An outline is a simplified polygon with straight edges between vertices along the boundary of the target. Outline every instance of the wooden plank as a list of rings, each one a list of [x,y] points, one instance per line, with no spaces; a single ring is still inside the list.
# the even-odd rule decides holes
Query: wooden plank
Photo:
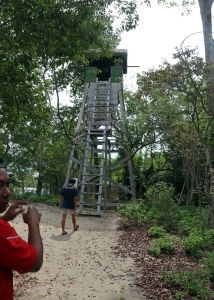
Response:
[[[121,184],[117,182],[111,178],[107,177],[107,180],[111,182],[112,183],[126,192],[134,196],[135,196],[135,192],[129,189]]]
[[[115,163],[110,165],[108,168],[109,169],[111,169],[118,166],[118,165],[128,161],[128,160],[132,158],[129,156],[126,157]]]
[[[106,207],[107,206],[111,207],[120,206],[126,205],[130,203],[133,203],[131,202],[106,202]],[[99,203],[95,202],[83,202],[79,203],[78,201],[77,205],[82,204],[85,206],[104,206],[105,204],[104,202]]]

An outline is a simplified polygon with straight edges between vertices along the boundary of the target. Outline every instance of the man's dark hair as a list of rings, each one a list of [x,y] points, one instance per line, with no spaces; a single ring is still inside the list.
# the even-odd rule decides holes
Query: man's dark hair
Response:
[[[3,163],[3,159],[1,157],[0,159],[0,168],[2,168],[6,169],[6,165]]]
[[[76,180],[72,178],[70,180],[69,178],[69,183],[71,183],[75,184],[76,182]]]

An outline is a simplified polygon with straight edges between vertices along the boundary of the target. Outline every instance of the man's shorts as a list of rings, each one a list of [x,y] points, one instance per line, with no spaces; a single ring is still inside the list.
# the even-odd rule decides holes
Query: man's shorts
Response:
[[[75,210],[66,208],[61,208],[62,215],[63,214],[67,214],[67,213],[71,214],[75,214]]]

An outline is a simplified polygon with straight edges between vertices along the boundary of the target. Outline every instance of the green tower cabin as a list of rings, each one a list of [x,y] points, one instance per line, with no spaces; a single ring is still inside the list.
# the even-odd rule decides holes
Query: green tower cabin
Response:
[[[102,207],[105,213],[106,207],[118,205],[131,200],[135,200],[135,183],[130,152],[128,146],[127,132],[125,126],[126,120],[122,86],[123,74],[127,74],[127,50],[123,49],[116,49],[111,58],[102,58],[96,61],[92,61],[89,66],[85,70],[85,90],[75,132],[71,142],[72,146],[65,182],[66,186],[70,177],[77,177],[79,192],[79,214],[83,214],[83,207],[92,207],[96,208],[96,215],[100,215]],[[119,175],[122,169],[125,178],[124,182],[120,182]]]
[[[102,59],[95,61],[90,62],[90,66],[85,69],[85,82],[89,83],[92,82],[101,81],[107,81],[110,79],[111,82],[117,83],[122,81],[123,75],[123,74],[127,74],[127,50],[125,49],[116,49],[114,52],[113,56],[110,58],[100,58]]]

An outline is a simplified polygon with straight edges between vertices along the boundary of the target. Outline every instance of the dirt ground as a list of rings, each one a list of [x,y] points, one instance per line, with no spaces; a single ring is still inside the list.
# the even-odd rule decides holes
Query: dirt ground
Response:
[[[41,231],[44,247],[44,262],[42,268],[38,273],[34,273],[22,275],[14,274],[14,278],[15,300],[37,300],[41,299],[56,300],[62,299],[79,300],[91,299],[108,300],[145,300],[146,298],[143,294],[133,283],[136,273],[139,272],[135,267],[131,258],[126,258],[116,257],[113,252],[113,247],[117,245],[117,240],[120,232],[116,230],[117,215],[114,211],[103,214],[101,218],[90,216],[77,216],[77,223],[80,226],[77,232],[72,232],[71,216],[67,216],[66,223],[66,229],[69,233],[63,237],[61,234],[61,215],[58,207],[41,204],[34,204],[42,212]],[[16,230],[20,236],[27,240],[27,225],[23,223],[21,215],[10,223]],[[121,286],[125,286],[125,292],[121,293]],[[84,212],[90,212],[85,209]]]

